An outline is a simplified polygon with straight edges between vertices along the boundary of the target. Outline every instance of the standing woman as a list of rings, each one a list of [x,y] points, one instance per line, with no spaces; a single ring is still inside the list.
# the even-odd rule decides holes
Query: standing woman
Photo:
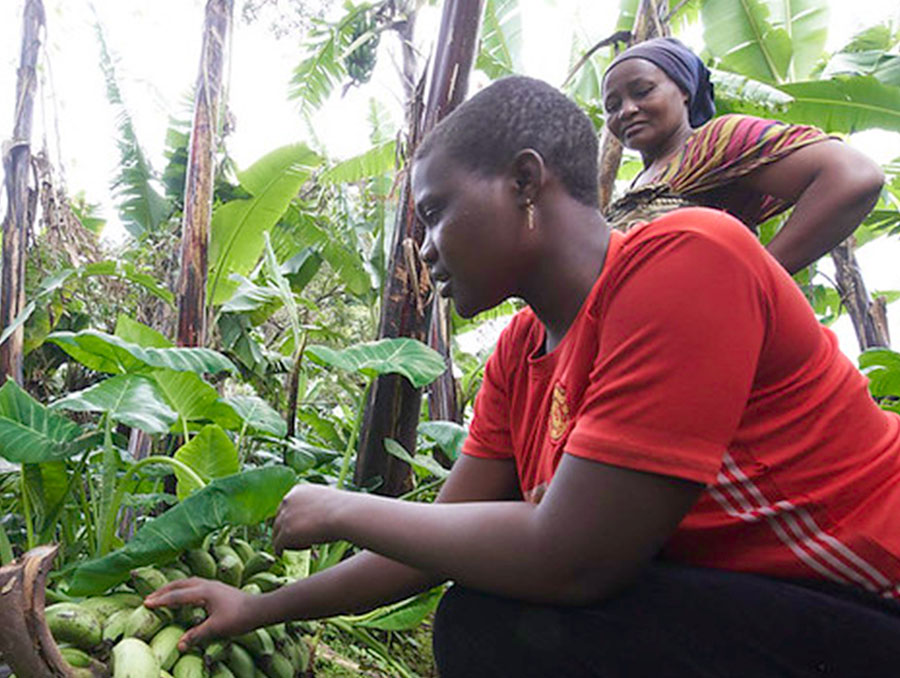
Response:
[[[627,193],[608,208],[606,217],[614,227],[624,230],[680,206],[699,205],[724,209],[755,231],[758,224],[794,205],[790,218],[766,248],[792,274],[818,259],[851,234],[876,202],[884,180],[882,171],[870,158],[813,127],[733,114],[714,118],[713,89],[706,66],[694,53],[674,38],[656,38],[631,47],[616,58],[604,73],[603,102],[608,130],[626,147],[640,152],[644,166]]]

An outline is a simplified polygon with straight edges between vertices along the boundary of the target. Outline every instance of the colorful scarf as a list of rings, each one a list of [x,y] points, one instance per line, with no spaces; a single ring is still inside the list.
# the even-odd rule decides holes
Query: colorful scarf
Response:
[[[678,154],[647,183],[628,192],[609,206],[605,217],[616,228],[626,231],[637,223],[650,220],[677,207],[689,205],[701,205],[726,209],[754,230],[756,226],[791,206],[790,201],[730,185],[740,178],[763,166],[776,161],[805,146],[832,138],[817,128],[742,115],[731,114],[716,118],[695,131]],[[729,186],[727,206],[722,204],[721,188]]]

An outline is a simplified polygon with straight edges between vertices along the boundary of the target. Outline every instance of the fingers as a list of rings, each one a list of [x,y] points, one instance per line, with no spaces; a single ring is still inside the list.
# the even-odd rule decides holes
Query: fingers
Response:
[[[187,630],[182,636],[178,642],[178,648],[180,652],[186,652],[191,646],[199,644],[206,640],[214,637],[215,635],[208,620]]]
[[[162,607],[179,607],[185,605],[202,605],[205,600],[204,592],[206,580],[195,577],[174,581],[169,583],[145,597],[144,602],[145,607],[151,608]]]

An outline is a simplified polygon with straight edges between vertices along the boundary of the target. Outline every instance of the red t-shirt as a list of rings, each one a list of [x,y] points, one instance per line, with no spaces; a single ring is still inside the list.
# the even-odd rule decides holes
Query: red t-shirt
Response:
[[[524,498],[539,502],[564,452],[607,464],[682,478],[708,486],[664,548],[666,558],[696,565],[786,577],[825,578],[900,598],[900,416],[880,410],[868,394],[866,380],[839,350],[834,335],[818,323],[798,287],[741,223],[719,211],[692,208],[679,210],[623,234],[614,231],[602,273],[563,340],[551,353],[543,355],[544,329],[530,308],[519,313],[504,331],[486,367],[464,453],[478,457],[515,459]]]

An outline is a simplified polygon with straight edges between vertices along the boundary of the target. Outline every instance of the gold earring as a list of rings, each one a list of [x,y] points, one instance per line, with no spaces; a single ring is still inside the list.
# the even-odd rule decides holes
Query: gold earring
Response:
[[[530,199],[526,204],[526,213],[527,225],[529,230],[534,230],[535,226],[535,207],[533,202]]]

